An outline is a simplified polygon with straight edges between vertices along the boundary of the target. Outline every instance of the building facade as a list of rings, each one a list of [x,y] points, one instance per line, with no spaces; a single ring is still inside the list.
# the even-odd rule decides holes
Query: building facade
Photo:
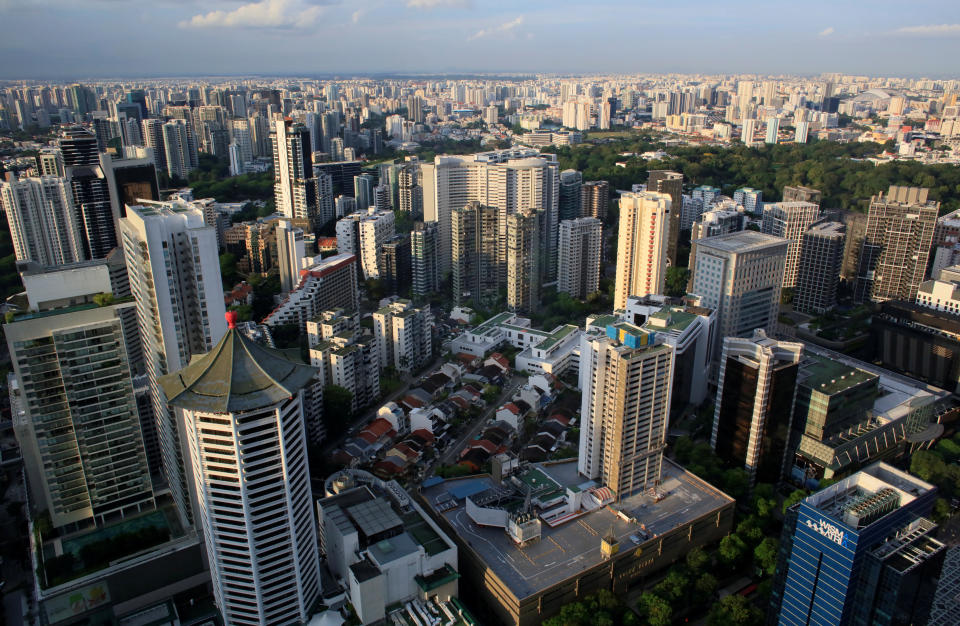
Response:
[[[797,272],[797,278],[793,306],[796,310],[817,315],[825,313],[836,305],[844,254],[845,228],[843,224],[838,222],[823,222],[810,227],[801,237],[801,250]]]
[[[559,230],[558,283],[557,290],[568,293],[575,298],[585,299],[588,295],[597,291],[599,286],[603,241],[602,221],[592,217],[581,218],[561,221]]]
[[[663,293],[668,257],[671,199],[666,193],[649,192],[625,193],[621,195],[618,239],[614,309],[621,310],[625,308],[628,296],[643,296]]]
[[[795,287],[800,263],[802,237],[807,230],[819,217],[819,206],[812,203],[794,202],[766,203],[763,209],[762,232],[789,240],[784,270],[783,288]]]

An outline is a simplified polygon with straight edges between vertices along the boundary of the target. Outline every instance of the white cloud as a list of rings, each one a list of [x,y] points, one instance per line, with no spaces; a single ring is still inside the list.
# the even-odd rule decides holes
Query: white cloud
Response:
[[[933,24],[927,25],[912,26],[899,28],[896,32],[904,34],[917,35],[947,36],[952,35],[960,35],[960,24]]]
[[[522,15],[515,18],[515,19],[492,28],[479,30],[468,38],[469,41],[499,33],[505,33],[513,30],[522,25],[524,21],[524,17]]]
[[[826,28],[819,33],[819,37],[825,37],[829,36],[835,32],[835,28],[831,26]]]
[[[445,7],[465,8],[471,5],[470,0],[407,0],[406,6],[411,8],[430,9]]]
[[[357,24],[366,12],[366,9],[359,9],[352,13],[351,20],[353,24]]]
[[[299,28],[313,25],[327,7],[296,0],[261,0],[242,5],[231,11],[218,10],[196,15],[179,23],[180,28]]]

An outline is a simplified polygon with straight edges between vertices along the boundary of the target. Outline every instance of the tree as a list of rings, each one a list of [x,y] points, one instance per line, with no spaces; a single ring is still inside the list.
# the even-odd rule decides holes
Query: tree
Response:
[[[692,549],[686,556],[686,562],[692,571],[699,572],[708,566],[710,562],[710,556],[702,549],[704,548],[698,546]]]
[[[773,575],[776,566],[778,554],[778,541],[770,537],[766,537],[754,548],[754,556],[755,562],[763,571],[765,575]]]
[[[665,287],[666,295],[673,297],[683,297],[687,292],[687,284],[690,273],[686,267],[672,266],[667,269],[665,281]]]
[[[801,489],[793,490],[784,501],[782,508],[782,512],[785,513],[788,508],[799,502],[809,495],[809,491]]]
[[[739,536],[732,534],[724,537],[720,542],[718,550],[718,554],[721,560],[729,566],[736,566],[741,560],[747,552],[747,546]]]
[[[668,626],[671,624],[672,610],[667,601],[654,593],[646,592],[641,595],[638,606],[646,618],[646,622],[652,626]]]
[[[98,293],[93,296],[93,300],[96,305],[100,307],[108,306],[114,302],[114,296],[110,293]]]
[[[229,252],[220,255],[219,259],[221,272],[222,282],[225,289],[232,289],[238,281],[237,260],[235,255]]]
[[[500,390],[496,385],[488,384],[483,387],[482,395],[485,403],[490,404],[494,402],[497,398],[500,392]]]
[[[332,436],[336,436],[346,431],[353,416],[352,404],[353,396],[352,391],[336,385],[329,385],[323,388],[323,419],[327,430]]]
[[[252,320],[252,314],[253,310],[251,305],[236,305],[228,307],[228,310],[236,312],[238,317],[238,321],[243,322]]]
[[[723,486],[723,490],[734,498],[739,498],[745,496],[749,488],[749,474],[742,468],[734,468],[724,471],[722,479]]]
[[[708,602],[713,596],[718,586],[718,582],[715,576],[708,572],[701,574],[694,584],[694,590],[700,602]]]
[[[738,594],[733,594],[722,599],[715,604],[708,615],[707,622],[709,626],[758,626],[762,623],[763,615],[761,611],[750,603],[746,598]]]

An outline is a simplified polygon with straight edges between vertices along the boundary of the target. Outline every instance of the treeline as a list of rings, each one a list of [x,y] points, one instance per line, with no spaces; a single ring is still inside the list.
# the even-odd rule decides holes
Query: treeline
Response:
[[[187,182],[175,179],[168,182],[173,186],[191,186],[195,198],[214,198],[219,202],[237,202],[249,200],[272,200],[274,196],[274,182],[272,169],[261,173],[250,173],[232,177],[229,174],[229,162],[201,152],[199,156],[199,167],[189,173]]]
[[[557,153],[562,169],[573,168],[583,172],[584,180],[608,180],[614,189],[629,189],[632,184],[646,182],[649,169],[670,169],[682,172],[688,185],[709,185],[719,187],[729,196],[739,187],[752,187],[763,190],[764,201],[779,201],[784,185],[802,185],[819,189],[823,194],[823,207],[840,208],[865,212],[871,196],[893,185],[929,187],[932,199],[941,201],[941,214],[960,208],[960,167],[953,165],[930,165],[912,161],[895,161],[876,166],[866,159],[892,147],[891,143],[841,143],[822,141],[805,144],[779,144],[753,148],[737,143],[727,147],[705,146],[666,147],[648,134],[642,133],[635,138],[603,143],[551,148],[547,151]],[[638,157],[620,156],[624,152],[640,153],[663,148],[670,155],[660,160],[645,161]],[[617,161],[624,163],[625,167],[616,166]]]

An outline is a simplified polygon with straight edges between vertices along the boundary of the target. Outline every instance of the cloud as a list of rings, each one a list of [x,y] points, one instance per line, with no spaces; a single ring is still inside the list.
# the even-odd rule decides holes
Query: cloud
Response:
[[[285,29],[312,26],[327,8],[319,3],[300,0],[261,0],[242,5],[231,11],[218,10],[196,15],[179,23],[180,28],[278,28]]]
[[[923,25],[904,27],[897,29],[897,33],[913,35],[947,36],[954,35],[960,35],[960,24],[933,24],[929,25]]]
[[[411,8],[430,9],[444,7],[465,8],[471,6],[471,0],[407,0],[406,6]]]
[[[499,33],[505,33],[513,30],[522,25],[524,21],[524,17],[522,15],[515,18],[515,19],[492,28],[479,30],[468,38],[468,40],[474,40],[480,38],[485,37]]]
[[[819,37],[824,38],[822,37],[827,37],[834,33],[835,31],[834,27],[831,26],[826,28],[819,33]]]
[[[353,12],[351,16],[351,20],[353,24],[357,24],[366,12],[366,9],[359,9]]]

